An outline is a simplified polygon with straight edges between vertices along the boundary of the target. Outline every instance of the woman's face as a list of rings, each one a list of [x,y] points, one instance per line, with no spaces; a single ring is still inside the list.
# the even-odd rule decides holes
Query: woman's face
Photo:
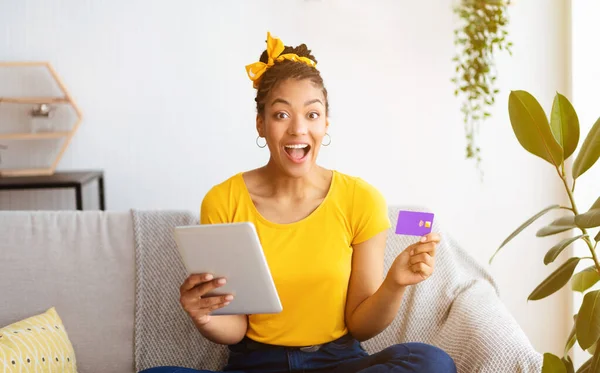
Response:
[[[287,79],[276,86],[268,95],[265,103],[264,116],[257,115],[257,129],[260,136],[265,137],[271,154],[271,162],[277,166],[286,174],[293,177],[301,177],[306,175],[315,164],[322,141],[328,129],[328,123],[325,98],[321,89],[308,79],[301,80]]]

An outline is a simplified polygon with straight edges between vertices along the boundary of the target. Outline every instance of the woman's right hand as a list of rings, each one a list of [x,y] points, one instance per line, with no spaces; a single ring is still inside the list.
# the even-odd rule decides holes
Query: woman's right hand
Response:
[[[209,274],[193,274],[188,277],[180,287],[180,303],[189,316],[200,326],[205,325],[209,322],[211,318],[210,313],[229,304],[233,298],[233,295],[205,296],[209,292],[224,285],[227,281],[223,278],[215,279],[213,275]]]

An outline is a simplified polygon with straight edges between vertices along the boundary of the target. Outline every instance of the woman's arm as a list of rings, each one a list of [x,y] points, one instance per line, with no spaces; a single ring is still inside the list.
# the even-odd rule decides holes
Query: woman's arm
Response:
[[[211,316],[211,320],[206,324],[202,325],[194,319],[195,325],[203,336],[215,343],[225,345],[231,345],[239,343],[244,337],[246,333],[248,325],[247,315],[228,315],[226,316]]]
[[[383,331],[393,320],[399,310],[405,289],[401,287],[396,287],[388,281],[383,280],[383,269],[385,245],[387,236],[387,230],[370,239],[353,247],[352,268],[346,306],[346,324],[351,334],[360,341],[368,340]]]
[[[400,307],[406,287],[417,283],[429,277],[433,271],[435,250],[439,237],[435,234],[425,236],[425,241],[409,246],[394,261],[385,279],[383,279],[383,267],[387,230],[370,239],[353,247],[352,269],[346,306],[346,324],[351,334],[360,341],[368,340],[379,334],[389,326],[396,316]]]

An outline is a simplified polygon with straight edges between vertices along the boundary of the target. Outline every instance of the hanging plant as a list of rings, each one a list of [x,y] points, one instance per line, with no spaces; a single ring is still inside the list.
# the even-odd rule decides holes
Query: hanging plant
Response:
[[[479,169],[481,159],[481,152],[476,139],[480,125],[491,115],[489,109],[495,102],[495,98],[499,91],[494,86],[497,77],[494,62],[494,53],[498,50],[505,50],[512,55],[511,50],[512,43],[507,40],[508,31],[506,30],[508,23],[507,10],[510,0],[460,0],[459,4],[454,9],[460,20],[459,28],[455,29],[455,44],[458,50],[456,55],[453,59],[456,65],[456,76],[451,80],[456,86],[455,95],[461,97],[462,101],[461,111],[464,116],[464,123],[466,138],[466,159],[475,159]]]

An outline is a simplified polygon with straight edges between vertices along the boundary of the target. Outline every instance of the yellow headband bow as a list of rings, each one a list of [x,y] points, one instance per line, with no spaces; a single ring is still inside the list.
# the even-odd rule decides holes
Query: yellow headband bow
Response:
[[[271,37],[270,31],[267,34],[267,47],[268,61],[266,64],[262,62],[256,62],[246,66],[246,71],[249,77],[253,82],[253,87],[258,88],[260,78],[268,68],[274,65],[275,61],[281,62],[286,59],[289,60],[302,62],[312,67],[316,66],[316,63],[307,57],[301,57],[293,53],[281,54],[285,47],[283,43],[280,39]]]

